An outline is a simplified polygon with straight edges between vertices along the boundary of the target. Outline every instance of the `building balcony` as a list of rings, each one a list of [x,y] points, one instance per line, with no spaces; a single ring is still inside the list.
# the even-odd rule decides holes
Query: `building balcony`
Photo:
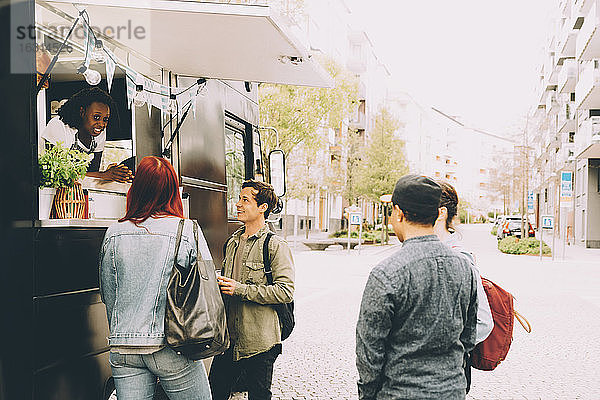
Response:
[[[365,130],[366,128],[366,116],[363,111],[361,113],[360,111],[355,113],[349,123],[350,128],[358,130]]]
[[[574,132],[576,127],[575,108],[575,102],[566,102],[561,105],[560,110],[558,117],[558,129],[559,133],[563,133]]]
[[[559,0],[559,8],[561,15],[565,17],[569,17],[570,15],[571,10],[572,6],[572,0]]]
[[[558,77],[558,83],[557,87],[559,93],[570,93],[575,91],[575,87],[577,82],[577,62],[573,59],[568,59],[564,61]]]
[[[553,47],[548,54],[545,61],[544,66],[544,82],[546,90],[551,90],[557,85],[558,79],[557,57],[556,56]],[[552,40],[550,46],[554,47]]]
[[[547,115],[558,111],[559,107],[556,96],[556,91],[550,91],[547,93],[546,100],[546,113]]]
[[[583,61],[600,58],[600,13],[598,9],[598,4],[595,2],[586,15],[582,26],[576,40],[576,56],[578,60]]]
[[[571,27],[574,25],[569,19],[564,25],[560,32],[556,49],[560,59],[575,57],[576,51],[576,41],[579,30]]]
[[[600,71],[598,68],[599,61],[595,60],[588,63],[581,72],[580,76],[575,89],[575,107],[581,109],[591,109],[600,108]]]
[[[596,2],[593,0],[575,0],[573,1],[573,5],[572,12],[574,12],[581,13],[585,15],[590,9],[594,4]]]
[[[581,123],[575,136],[574,153],[578,159],[593,158],[600,158],[600,117],[593,116]]]
[[[542,103],[541,100],[533,112],[533,114],[532,116],[536,118],[544,117],[546,115],[545,112],[545,104]]]

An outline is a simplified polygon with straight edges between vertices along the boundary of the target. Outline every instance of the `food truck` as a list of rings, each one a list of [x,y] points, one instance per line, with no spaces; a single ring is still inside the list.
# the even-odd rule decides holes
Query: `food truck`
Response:
[[[1,304],[0,399],[108,399],[113,391],[107,344],[108,328],[104,306],[99,299],[98,252],[106,228],[124,215],[128,183],[110,182],[88,176],[81,182],[86,194],[85,213],[77,218],[55,218],[47,211],[48,195],[38,188],[38,157],[43,148],[41,132],[67,98],[94,83],[112,95],[120,121],[108,126],[100,170],[112,163],[126,163],[132,167],[147,155],[166,156],[178,171],[186,215],[199,221],[217,266],[222,257],[221,248],[227,236],[236,228],[235,205],[243,179],[269,177],[280,193],[284,185],[283,156],[273,152],[267,172],[260,137],[257,87],[262,82],[328,87],[331,80],[266,5],[167,0],[124,1],[93,0],[71,1],[12,0],[0,6],[1,25],[10,32],[10,43],[2,47],[2,95],[8,102],[2,107],[4,154],[1,158],[5,181],[2,199],[2,276],[0,284]],[[40,71],[40,53],[51,62]]]

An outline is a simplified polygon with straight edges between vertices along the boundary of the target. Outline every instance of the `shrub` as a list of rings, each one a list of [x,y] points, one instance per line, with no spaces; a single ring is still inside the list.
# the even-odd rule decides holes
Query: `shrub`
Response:
[[[494,226],[491,230],[491,235],[496,236],[497,234],[498,227],[496,226]]]
[[[503,239],[498,242],[498,249],[504,253],[511,254],[524,254],[535,255],[539,254],[539,240],[535,238],[525,238],[521,240],[514,236],[510,236]],[[544,241],[542,249],[544,255],[549,255],[552,253],[549,247]]]
[[[362,231],[362,239],[365,241],[372,241],[376,243],[381,243],[381,230],[377,231]],[[349,232],[345,229],[334,232],[328,236],[335,238],[347,238]],[[358,239],[359,235],[359,231],[353,231],[349,234],[351,238]]]

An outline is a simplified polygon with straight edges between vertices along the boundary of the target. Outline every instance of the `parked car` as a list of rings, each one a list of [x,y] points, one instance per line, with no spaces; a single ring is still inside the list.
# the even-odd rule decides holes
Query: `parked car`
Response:
[[[496,218],[491,221],[493,224],[493,226],[499,226],[502,220],[505,216],[503,215],[497,215]]]
[[[521,216],[503,216],[499,223],[497,233],[497,239],[500,240],[508,236],[521,237],[521,229],[522,221]],[[525,228],[528,237],[535,237],[535,232],[530,222],[524,217],[525,223]]]

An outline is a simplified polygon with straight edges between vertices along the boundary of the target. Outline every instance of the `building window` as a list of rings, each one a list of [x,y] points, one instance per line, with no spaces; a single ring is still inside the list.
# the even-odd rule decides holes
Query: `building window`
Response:
[[[448,159],[446,159],[445,163],[448,164],[450,164],[450,160]]]
[[[546,187],[544,190],[544,202],[547,203],[548,201],[548,190]]]
[[[480,169],[480,174],[485,174],[486,172],[486,170],[484,169]]]
[[[486,186],[484,182],[480,182],[479,185],[480,188],[485,188],[485,186]]]
[[[451,177],[450,174],[445,174],[445,178],[448,179],[452,178]]]
[[[435,177],[440,177],[441,173],[440,175],[440,172],[435,172]]]
[[[440,156],[436,156],[436,161],[440,161]]]
[[[570,143],[574,143],[575,141],[575,132],[569,132],[568,137],[568,142]]]

